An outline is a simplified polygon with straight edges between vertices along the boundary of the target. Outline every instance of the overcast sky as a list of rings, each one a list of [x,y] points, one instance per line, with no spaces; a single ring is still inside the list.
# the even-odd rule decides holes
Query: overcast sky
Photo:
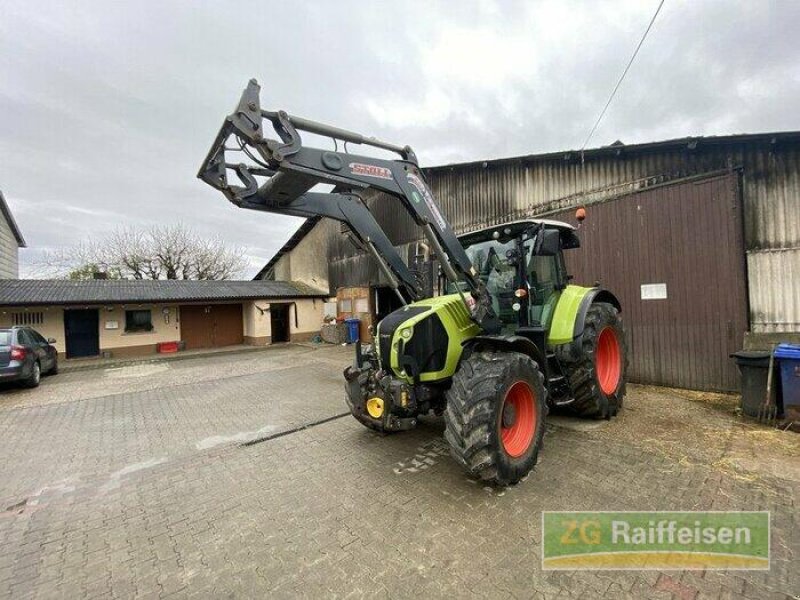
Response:
[[[194,176],[224,116],[232,110],[248,79],[255,76],[262,85],[262,104],[414,147],[423,166],[579,148],[656,8],[657,0],[617,2],[456,1],[450,2],[309,2],[89,1],[31,2],[3,1],[0,29],[0,185],[31,249],[21,250],[22,276],[30,275],[40,249],[68,246],[121,225],[181,221],[247,248],[251,277],[296,230],[298,219],[240,210]],[[617,139],[630,143],[688,136],[800,129],[800,2],[667,0],[659,18],[590,146],[605,145]]]

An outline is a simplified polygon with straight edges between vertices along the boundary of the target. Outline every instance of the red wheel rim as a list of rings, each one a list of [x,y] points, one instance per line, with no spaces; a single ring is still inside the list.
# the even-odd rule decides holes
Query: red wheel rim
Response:
[[[595,363],[597,378],[602,392],[607,395],[616,392],[620,381],[622,369],[622,360],[620,344],[616,331],[610,327],[606,327],[600,332],[595,353]]]
[[[506,393],[499,417],[500,421],[500,436],[504,451],[511,457],[520,457],[529,449],[535,434],[538,418],[535,397],[532,389],[525,381],[518,381],[511,386]],[[505,414],[514,415],[507,420],[513,419],[513,423],[506,423]]]

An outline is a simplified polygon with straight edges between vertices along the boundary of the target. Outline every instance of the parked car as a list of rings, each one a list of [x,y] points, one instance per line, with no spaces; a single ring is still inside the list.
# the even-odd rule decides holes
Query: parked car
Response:
[[[55,338],[46,339],[35,330],[29,327],[13,327],[6,329],[0,329],[0,381],[21,381],[26,387],[38,387],[42,374],[54,374],[58,372],[58,354],[54,346]]]

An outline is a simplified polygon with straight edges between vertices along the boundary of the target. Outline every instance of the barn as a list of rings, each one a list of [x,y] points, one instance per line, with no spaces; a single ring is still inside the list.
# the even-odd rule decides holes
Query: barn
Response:
[[[589,285],[599,282],[620,296],[631,352],[631,381],[703,390],[737,390],[738,374],[729,354],[743,347],[764,348],[779,340],[800,341],[800,131],[711,137],[693,137],[633,145],[617,142],[605,147],[438,166],[424,171],[443,212],[459,234],[513,220],[544,216],[573,222],[574,208],[586,206],[588,217],[580,230],[582,247],[566,253],[567,264],[577,283]],[[341,224],[321,218],[306,221],[255,278],[300,281],[338,295],[341,313],[358,314],[368,324],[394,308],[383,277],[372,258],[359,252],[342,233]],[[422,234],[397,201],[379,194],[366,198],[371,209],[396,246],[412,261]]]

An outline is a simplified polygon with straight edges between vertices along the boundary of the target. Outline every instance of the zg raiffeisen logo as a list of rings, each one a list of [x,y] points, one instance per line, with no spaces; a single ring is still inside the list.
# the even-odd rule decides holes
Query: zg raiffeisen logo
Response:
[[[767,512],[542,512],[543,551],[542,566],[547,570],[599,569],[603,570],[648,569],[666,570],[709,569],[742,570],[768,570],[770,565],[770,518]]]

